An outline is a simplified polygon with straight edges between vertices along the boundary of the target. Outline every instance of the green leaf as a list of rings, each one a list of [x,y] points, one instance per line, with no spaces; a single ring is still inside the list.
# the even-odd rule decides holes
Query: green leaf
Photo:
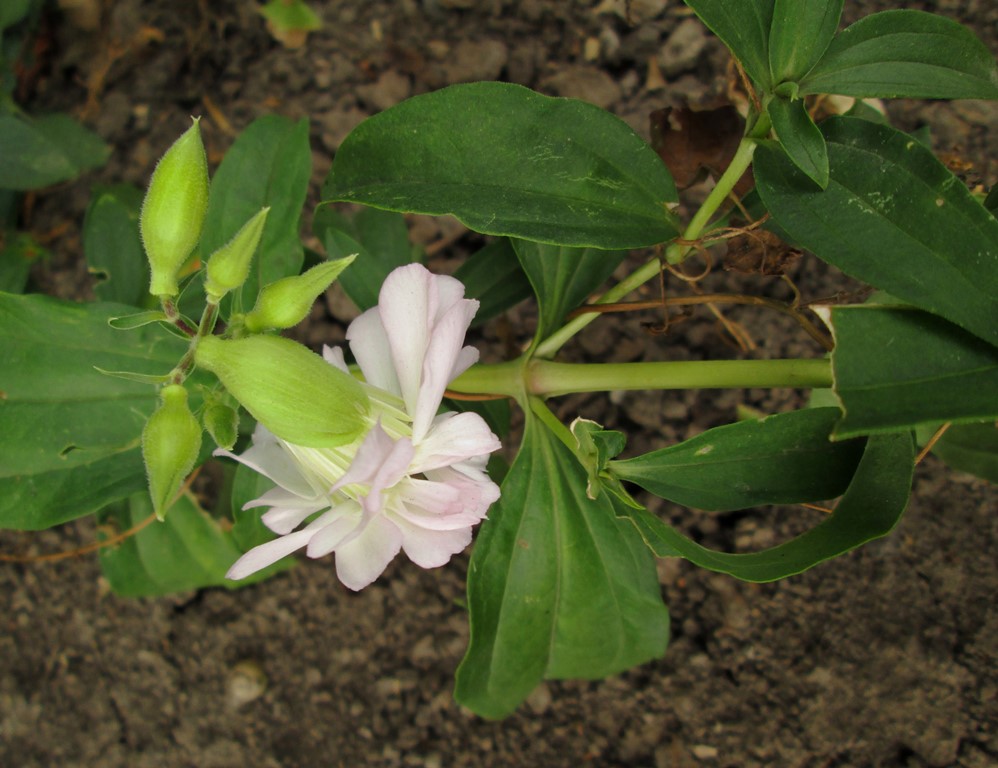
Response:
[[[48,251],[34,240],[29,233],[8,231],[0,233],[3,246],[0,250],[0,291],[15,293],[23,292],[28,282],[31,266],[36,260],[47,255]]]
[[[6,0],[0,7],[0,32],[18,22],[26,16],[31,8],[32,0]]]
[[[362,311],[377,305],[381,286],[388,274],[396,268],[414,262],[414,253],[408,237],[408,230],[403,215],[374,208],[362,208],[349,218],[336,211],[331,205],[320,205],[315,214],[313,230],[323,243],[329,259],[340,259],[356,253],[358,258],[338,279],[347,294]]]
[[[624,251],[612,251],[551,245],[522,240],[513,240],[513,246],[522,267],[532,285],[538,301],[540,316],[537,329],[537,339],[541,340],[560,327],[569,312],[584,303],[594,290],[610,276],[626,255]]]
[[[802,94],[834,93],[858,97],[968,99],[998,99],[998,71],[993,54],[969,29],[950,19],[934,14],[913,10],[892,10],[874,14],[861,19],[837,35],[823,56],[800,83]]]
[[[844,0],[775,0],[771,27],[769,31],[769,54],[772,77],[775,84],[787,81],[796,81],[806,74],[820,58],[831,42],[838,27]]]
[[[724,42],[752,80],[764,90],[768,90],[772,84],[769,57],[769,41],[776,0],[686,0],[686,4],[691,7],[708,28]]]
[[[156,388],[103,375],[93,367],[150,374],[168,372],[185,352],[186,344],[154,324],[131,332],[118,332],[107,325],[108,319],[130,310],[118,304],[79,305],[36,295],[21,296],[0,293],[0,417],[0,526],[19,529],[43,529],[87,514],[146,487],[139,442],[143,423],[156,404]]]
[[[942,319],[917,310],[876,306],[846,306],[831,308],[831,323],[836,343],[832,356],[834,388],[845,414],[835,431],[837,437],[888,431],[944,421],[978,421],[988,418],[998,418],[998,350]]]
[[[0,187],[18,190],[28,190],[44,187],[73,178],[86,171],[104,164],[110,153],[110,148],[96,135],[67,115],[57,113],[27,120],[8,114],[0,114],[0,148]]]
[[[99,278],[93,289],[99,299],[140,307],[148,296],[149,270],[139,231],[138,220],[143,194],[132,185],[118,185],[95,192],[87,211],[84,222],[83,239],[84,255],[91,273]]]
[[[480,301],[480,306],[472,323],[472,327],[480,326],[490,319],[533,295],[531,285],[518,260],[509,238],[501,238],[490,243],[472,255],[453,273],[466,286],[466,296]]]
[[[833,513],[809,531],[783,544],[755,553],[723,553],[708,549],[696,543],[646,510],[627,509],[626,513],[638,528],[648,545],[661,557],[681,556],[701,567],[752,582],[768,582],[794,575],[891,532],[906,507],[913,472],[914,442],[909,433],[874,436],[868,442],[855,476]]]
[[[710,511],[729,511],[764,504],[783,504],[818,501],[838,497],[845,491],[855,471],[863,449],[861,441],[832,443],[829,439],[833,428],[841,413],[838,408],[812,408],[716,427],[679,444],[630,459],[609,462],[611,473],[675,503]]]
[[[941,315],[995,345],[998,340],[998,223],[955,176],[916,140],[885,125],[877,125],[853,118],[833,118],[821,124],[829,151],[830,183],[821,191],[778,150],[761,144],[756,151],[754,165],[758,192],[774,220],[797,243],[848,274],[885,291],[910,304]]]
[[[278,28],[288,30],[315,30],[321,28],[321,22],[319,18],[303,0],[271,0],[260,9],[260,13],[270,22]]]
[[[456,85],[410,99],[364,121],[350,133],[338,150],[322,193],[323,200],[351,201],[393,211],[454,215],[474,231],[567,245],[615,249],[655,245],[677,236],[678,228],[666,205],[679,199],[673,181],[657,155],[623,121],[583,101],[543,96],[515,84],[485,82]]]
[[[468,579],[471,636],[468,651],[457,672],[455,699],[485,718],[501,718],[511,713],[543,678],[600,678],[662,655],[668,640],[668,615],[661,599],[653,558],[636,532],[616,518],[617,511],[606,495],[594,502],[585,496],[586,474],[571,452],[541,422],[529,417],[522,447],[504,483],[502,495],[478,533]]]
[[[301,270],[304,254],[299,235],[299,222],[307,191],[312,165],[307,118],[295,122],[281,116],[269,115],[257,119],[243,131],[227,153],[212,180],[208,210],[201,238],[200,252],[205,257],[229,242],[239,229],[262,208],[269,206],[270,210],[248,280],[235,295],[240,297],[235,304],[245,310],[253,306],[260,288],[280,278],[296,274]]]
[[[241,553],[233,542],[231,534],[223,532],[216,521],[196,504],[189,494],[180,497],[164,521],[156,521],[118,543],[99,549],[99,558],[103,573],[116,593],[129,597],[155,596],[213,586],[227,585],[225,574]],[[147,493],[137,493],[126,503],[115,505],[99,515],[100,529],[106,535],[109,529],[121,533],[141,524],[154,512]]]
[[[822,189],[826,188],[829,182],[829,167],[828,152],[823,135],[811,118],[803,99],[791,100],[775,96],[769,103],[767,107],[778,140],[792,162]]]
[[[951,467],[958,470],[970,473],[998,485],[998,425],[994,422],[951,425],[931,450]]]

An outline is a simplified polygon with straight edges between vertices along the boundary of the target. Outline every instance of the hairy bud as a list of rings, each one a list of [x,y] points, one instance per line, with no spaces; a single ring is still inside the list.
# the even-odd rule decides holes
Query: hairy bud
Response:
[[[193,125],[175,142],[160,160],[153,174],[142,207],[140,218],[140,229],[142,240],[151,268],[150,293],[156,296],[175,296],[178,292],[177,275],[199,241],[208,203],[208,177],[206,156],[200,133],[198,120],[194,119]]]
[[[185,479],[194,467],[201,445],[201,426],[189,409],[187,392],[183,386],[175,384],[164,387],[161,393],[161,404],[148,420],[142,432],[142,450],[154,509],[158,518],[162,520]]]
[[[228,292],[240,287],[247,280],[253,256],[259,244],[270,208],[264,207],[244,224],[229,242],[214,252],[209,258],[206,265],[205,289],[210,299],[217,302]]]
[[[301,322],[308,314],[317,297],[325,291],[345,268],[352,263],[357,255],[353,255],[334,261],[324,262],[297,276],[287,277],[265,286],[261,291],[254,307],[245,317],[245,326],[250,332],[257,333],[265,330],[290,328]]]

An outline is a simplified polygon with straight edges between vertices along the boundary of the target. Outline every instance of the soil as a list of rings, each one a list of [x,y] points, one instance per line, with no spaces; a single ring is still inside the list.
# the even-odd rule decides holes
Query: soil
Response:
[[[662,590],[673,616],[673,639],[666,657],[601,682],[548,681],[503,722],[487,722],[457,707],[451,697],[453,673],[468,641],[463,588],[467,557],[430,573],[399,560],[377,583],[357,595],[341,587],[327,561],[309,562],[256,587],[231,592],[215,589],[160,599],[128,600],[110,594],[94,556],[0,567],[0,767],[458,766],[880,766],[984,768],[998,763],[998,513],[995,488],[947,468],[931,455],[918,469],[909,510],[893,535],[778,584],[749,585],[672,560],[660,563]],[[586,98],[620,115],[647,137],[649,112],[662,106],[707,103],[727,89],[727,54],[676,2],[653,0],[602,3],[549,0],[311,1],[325,23],[299,50],[285,49],[268,34],[251,1],[123,0],[106,4],[101,28],[89,31],[53,14],[46,36],[49,48],[30,93],[29,110],[73,109],[115,148],[108,166],[80,181],[38,194],[26,225],[39,236],[50,235],[52,256],[32,274],[32,289],[72,298],[92,297],[78,234],[91,184],[127,181],[143,186],[157,157],[181,131],[189,114],[201,114],[210,158],[216,163],[237,132],[262,113],[310,117],[314,158],[313,202],[337,145],[359,120],[408,96],[460,81],[503,78],[551,93]],[[743,391],[574,397],[558,404],[562,416],[582,415],[629,432],[634,450],[658,446],[734,418],[739,404],[773,412],[800,404],[800,391]],[[650,334],[656,313],[598,322],[566,351],[571,360],[730,358],[732,341],[709,313],[698,312],[663,336]],[[903,130],[929,126],[936,149],[974,164],[963,171],[971,183],[995,184],[998,168],[993,152],[998,116],[994,102],[895,102],[889,114]],[[745,550],[773,544],[814,520],[798,508],[712,516],[664,506],[658,511],[711,546]],[[745,308],[725,315],[744,324],[765,356],[819,355],[814,343],[782,319]],[[43,533],[0,533],[0,552],[39,554],[70,550],[93,541],[93,523],[84,520]],[[932,9],[966,23],[998,52],[998,8],[992,2],[945,0],[904,5]],[[500,359],[529,332],[530,307],[520,307],[486,328],[479,342],[487,359]],[[807,255],[789,273],[806,298],[828,296],[856,286]],[[311,343],[340,341],[352,308],[333,294],[299,334]],[[787,296],[783,282],[718,271],[709,286]],[[448,222],[413,221],[414,241],[438,240]],[[476,241],[464,237],[434,261],[447,269]],[[888,6],[883,2],[849,2],[847,20]],[[648,88],[648,60],[654,56],[666,84]]]

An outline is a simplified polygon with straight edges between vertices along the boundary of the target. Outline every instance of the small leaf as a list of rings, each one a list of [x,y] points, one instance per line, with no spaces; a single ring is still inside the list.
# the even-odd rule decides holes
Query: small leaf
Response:
[[[760,144],[754,160],[758,192],[777,225],[783,228],[795,242],[850,275],[890,293],[905,302],[940,315],[998,346],[998,221],[986,211],[961,182],[915,139],[894,129],[853,118],[833,118],[821,123],[829,154],[830,181],[826,190],[820,190],[779,150]]]
[[[993,422],[951,425],[932,448],[932,452],[940,457],[946,464],[955,469],[973,474],[998,485],[998,424]]]
[[[455,270],[454,276],[466,286],[466,297],[480,300],[480,306],[472,322],[472,327],[480,326],[490,319],[533,295],[532,287],[517,258],[509,238],[501,238],[490,243],[472,255]]]
[[[345,292],[362,311],[377,305],[381,286],[388,274],[396,268],[414,261],[405,220],[401,214],[372,208],[362,208],[350,218],[338,212],[330,205],[319,205],[313,223],[313,231],[322,240],[328,259],[338,259],[357,254],[356,263],[339,277],[339,281]]]
[[[895,430],[944,421],[977,421],[998,416],[998,349],[983,342],[954,325],[923,311],[877,306],[845,306],[831,308],[831,324],[836,342],[832,355],[834,390],[842,405],[844,416],[834,431],[838,437]]]
[[[998,99],[998,72],[993,54],[969,29],[950,19],[935,14],[914,10],[892,10],[866,16],[837,35],[823,56],[800,83],[802,94],[831,93],[859,97],[942,99]]]
[[[638,485],[656,495],[682,505],[713,511],[728,511],[766,504],[782,504],[819,501],[839,497],[847,488],[862,454],[862,442],[832,443],[829,437],[842,412],[837,408],[812,408],[716,427],[678,444],[630,459],[610,462],[609,469],[615,476]]]
[[[767,108],[778,140],[792,162],[823,190],[829,184],[829,166],[828,153],[824,138],[808,112],[803,99],[790,100],[775,96],[769,103]]]
[[[70,179],[106,162],[111,149],[101,141],[99,137],[65,114],[53,114],[26,120],[7,114],[0,114],[0,145],[5,149],[0,155],[0,187],[17,190],[37,189]]]
[[[774,84],[798,80],[808,72],[829,46],[838,27],[844,0],[775,0],[771,29],[769,33],[769,46],[770,66]]]
[[[167,322],[168,318],[164,312],[160,310],[150,310],[108,318],[108,325],[117,330],[130,330],[142,327],[157,322]]]
[[[873,539],[884,536],[894,528],[906,508],[913,473],[914,441],[909,433],[874,436],[868,442],[854,478],[832,514],[809,531],[783,544],[755,553],[737,554],[718,552],[701,546],[647,511],[626,510],[626,514],[638,528],[647,543],[659,557],[682,557],[701,567],[752,582],[770,582],[800,573],[820,563],[849,551]]]
[[[614,271],[626,255],[625,251],[610,251],[550,245],[523,240],[513,240],[513,246],[518,259],[532,286],[538,301],[540,316],[537,329],[537,339],[541,340],[561,326],[568,313],[585,302],[590,296]]]
[[[481,233],[514,236],[542,242],[613,249],[654,245],[675,237],[679,230],[666,204],[677,201],[676,189],[667,171],[650,148],[622,120],[583,101],[543,96],[515,84],[485,82],[456,85],[412,98],[364,121],[350,133],[338,150],[322,193],[323,201],[350,201],[394,211],[456,216],[470,228]]]
[[[752,80],[764,90],[768,90],[772,83],[769,59],[769,39],[776,0],[686,0],[686,4],[691,7],[709,29],[724,42]]]
[[[233,542],[231,534],[223,532],[216,521],[196,504],[189,495],[182,495],[164,520],[151,523],[133,535],[99,550],[101,567],[113,590],[120,595],[131,597],[163,595],[211,586],[228,585],[224,577],[229,567],[242,554]],[[109,528],[121,533],[141,524],[154,512],[146,494],[136,494],[125,504],[117,505],[98,515],[104,537]]]

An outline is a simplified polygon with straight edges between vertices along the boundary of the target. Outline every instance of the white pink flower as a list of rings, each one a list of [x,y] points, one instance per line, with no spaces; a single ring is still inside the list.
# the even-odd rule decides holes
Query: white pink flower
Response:
[[[394,269],[382,285],[378,305],[353,320],[346,337],[366,381],[373,408],[371,428],[353,443],[335,448],[306,448],[281,440],[258,424],[251,447],[240,455],[218,450],[271,479],[277,485],[245,507],[268,507],[261,520],[280,537],[246,552],[228,571],[229,579],[241,579],[300,549],[313,559],[334,552],[338,579],[356,591],[375,581],[401,549],[419,567],[440,567],[470,543],[473,529],[500,493],[485,471],[488,455],[500,447],[500,442],[477,413],[438,413],[447,384],[478,360],[478,350],[462,344],[479,302],[464,298],[464,286],[454,278],[432,274],[417,263]],[[347,371],[341,348],[325,348],[324,357],[331,364]]]

